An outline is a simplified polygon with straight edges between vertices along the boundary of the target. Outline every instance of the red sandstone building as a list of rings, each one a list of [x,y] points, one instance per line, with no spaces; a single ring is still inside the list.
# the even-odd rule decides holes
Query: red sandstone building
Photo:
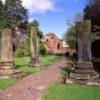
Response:
[[[46,50],[47,53],[62,54],[69,53],[70,55],[74,55],[72,54],[75,53],[75,49],[71,49],[69,45],[63,40],[59,39],[54,33],[47,33],[44,37],[44,39],[43,39]]]

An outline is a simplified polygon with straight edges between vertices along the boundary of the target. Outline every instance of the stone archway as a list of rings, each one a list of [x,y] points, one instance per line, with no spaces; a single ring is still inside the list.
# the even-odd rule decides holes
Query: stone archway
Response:
[[[57,46],[57,50],[60,50],[60,43],[58,43]]]
[[[91,45],[92,56],[94,56],[96,58],[100,58],[100,38],[98,38],[94,40]]]
[[[96,39],[92,41],[91,47],[92,59],[94,69],[98,72],[100,72],[100,38],[96,38]]]

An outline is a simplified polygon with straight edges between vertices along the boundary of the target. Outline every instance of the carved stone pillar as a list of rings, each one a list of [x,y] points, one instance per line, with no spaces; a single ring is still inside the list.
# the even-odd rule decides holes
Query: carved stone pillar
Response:
[[[12,30],[7,28],[2,31],[1,44],[1,55],[0,70],[0,76],[8,76],[12,74],[14,74],[13,65],[13,49],[12,34]]]
[[[32,27],[31,30],[31,57],[29,65],[29,67],[32,67],[39,66],[39,57],[38,50],[39,52],[38,48],[39,50],[38,45],[38,39],[37,32],[35,27]]]
[[[94,70],[93,69],[93,65],[91,61],[91,21],[89,20],[85,20],[81,22],[78,22],[76,25],[78,37],[78,62],[75,68],[75,69],[74,73],[71,74],[71,78],[76,79],[82,79],[80,80],[85,79],[88,80],[86,79],[91,79],[96,77],[96,74]]]

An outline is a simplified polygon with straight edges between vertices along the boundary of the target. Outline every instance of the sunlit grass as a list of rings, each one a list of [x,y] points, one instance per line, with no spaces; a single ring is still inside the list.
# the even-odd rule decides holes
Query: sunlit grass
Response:
[[[100,100],[100,86],[92,86],[78,85],[70,85],[66,84],[66,85],[59,84],[55,84],[51,86],[48,90],[43,97],[43,99],[41,100]]]
[[[19,79],[14,79],[8,78],[10,79],[0,79],[0,90],[3,90],[12,85],[16,83]]]
[[[36,72],[40,71],[41,66],[39,67],[29,67],[28,64],[29,66],[30,57],[23,57],[19,58],[14,58],[15,64],[17,67],[17,69],[21,71],[22,72],[30,74]],[[41,67],[46,67],[53,64],[57,63],[57,62],[62,60],[63,58],[53,55],[48,55],[46,56],[40,56],[39,60],[40,58],[40,64],[43,66]]]
[[[14,58],[14,61],[16,68],[17,69],[24,73],[29,74],[35,73],[41,70],[41,66],[39,67],[29,67],[28,64],[29,66],[30,57],[21,57],[19,58]],[[62,60],[64,58],[57,57],[59,56],[52,55],[49,55],[45,56],[40,56],[40,61],[43,68],[47,67],[48,66],[56,63]],[[14,84],[19,80],[21,79],[14,79],[10,78],[8,79],[0,79],[0,90],[3,90],[10,86]]]

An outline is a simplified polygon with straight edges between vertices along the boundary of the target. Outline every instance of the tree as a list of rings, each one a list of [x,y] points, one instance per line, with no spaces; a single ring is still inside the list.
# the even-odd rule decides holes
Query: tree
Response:
[[[40,43],[39,46],[39,53],[42,55],[46,55],[46,49],[43,42],[42,41],[38,42]]]
[[[27,28],[28,18],[28,14],[27,9],[25,9],[22,5],[22,1],[20,0],[6,0],[4,5],[3,8],[3,16],[2,14],[3,18],[2,24],[3,28],[11,28],[13,31],[13,39],[14,37],[13,41],[14,40],[13,44],[15,48],[14,49],[14,50],[21,44],[23,43],[18,44],[20,43],[16,41],[18,41],[17,38],[19,37],[19,33],[20,35],[21,40],[23,38],[22,36],[21,38],[22,34],[27,33]]]
[[[84,19],[91,19],[91,20],[92,24],[91,22],[92,26],[92,39],[94,39],[98,37],[100,37],[100,0],[89,0],[89,2],[86,6],[84,10]]]
[[[2,0],[0,0],[0,52],[1,50],[1,39],[2,27],[2,14],[3,11],[2,7],[3,9],[3,4]],[[0,55],[1,57],[1,53]]]
[[[95,31],[100,31],[100,28],[97,27],[100,27],[100,0],[89,0],[89,2],[86,6],[84,10],[84,19],[91,19],[92,25],[92,31],[97,32]]]
[[[11,27],[9,28],[16,29],[16,27],[20,28],[24,28],[24,30],[27,26],[27,20],[28,18],[27,11],[22,5],[22,1],[20,0],[6,0],[3,8],[3,24],[4,28]]]
[[[3,8],[3,4],[2,0],[0,0],[0,35],[1,33],[2,21],[2,16]]]
[[[24,49],[25,47],[24,54],[25,56],[29,56],[31,53],[30,47],[31,49],[30,45],[31,47],[31,29],[32,27],[36,27],[37,32],[38,36],[39,43],[39,47],[40,53],[42,49],[42,52],[43,50],[43,46],[40,45],[42,45],[42,41],[41,40],[43,36],[43,32],[39,29],[39,22],[36,20],[33,21],[28,23],[28,35],[27,33],[24,37],[24,44],[25,42]],[[41,50],[40,48],[42,47],[42,48]]]
[[[31,31],[31,27],[36,27],[38,36],[40,39],[43,37],[43,33],[44,32],[40,31],[39,26],[39,22],[36,20],[33,21],[28,24],[28,30],[30,34]]]
[[[67,41],[66,42],[70,45],[71,48],[76,48],[76,40],[77,36],[76,31],[76,27],[77,26],[73,25],[72,26],[68,28],[68,30],[64,35],[65,38],[63,39]]]
[[[83,19],[82,15],[79,13],[77,13],[74,18],[73,21],[74,22],[71,22],[67,23],[69,27],[67,31],[64,35],[64,40],[69,44],[71,48],[76,48],[77,39],[76,26],[76,22],[82,21]]]
[[[24,56],[30,56],[31,54],[31,50],[30,49],[31,47],[30,36],[29,34],[25,35],[24,36]]]

